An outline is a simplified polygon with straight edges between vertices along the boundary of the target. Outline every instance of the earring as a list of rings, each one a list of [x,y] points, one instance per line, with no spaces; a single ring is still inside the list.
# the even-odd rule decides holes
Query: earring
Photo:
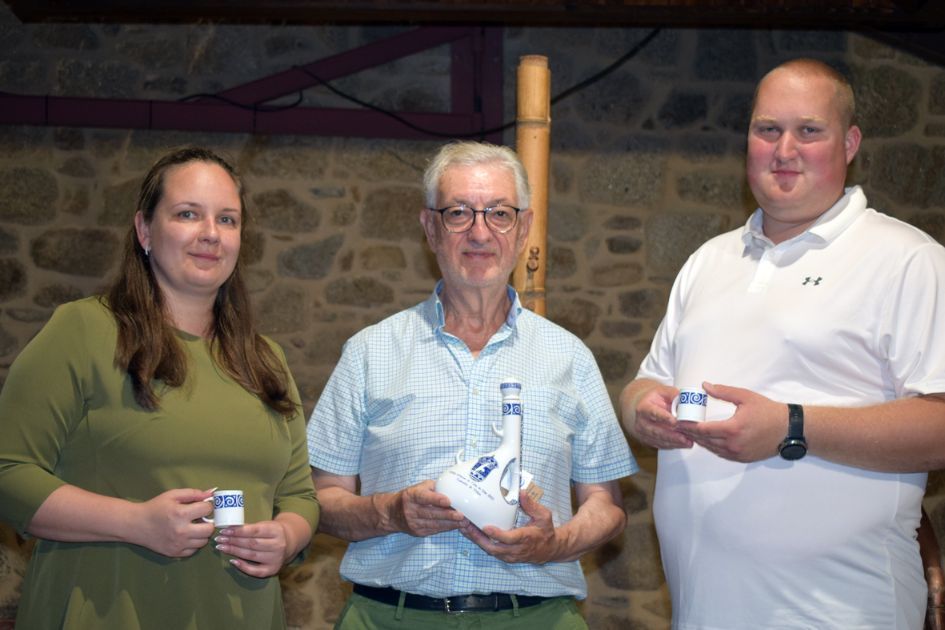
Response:
[[[150,255],[150,251],[151,251],[150,247],[144,247],[144,253],[146,257],[149,257]]]

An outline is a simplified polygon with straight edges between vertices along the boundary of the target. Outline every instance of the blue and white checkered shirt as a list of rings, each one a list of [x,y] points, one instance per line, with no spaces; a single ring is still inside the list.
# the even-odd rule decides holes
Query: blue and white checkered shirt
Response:
[[[359,475],[362,495],[395,491],[438,476],[454,463],[458,451],[467,459],[496,450],[500,440],[491,427],[501,421],[500,381],[511,378],[523,383],[522,466],[545,492],[540,502],[551,510],[556,527],[572,518],[571,483],[602,483],[632,474],[639,470],[623,435],[593,355],[578,338],[557,325],[521,307],[517,294],[508,288],[513,303],[506,321],[476,358],[459,338],[444,331],[444,309],[439,299],[440,282],[429,299],[359,332],[346,343],[342,356],[318,402],[307,429],[311,465],[335,475]],[[426,537],[415,537],[400,533],[350,543],[341,566],[342,577],[363,585],[383,586],[434,597],[496,592],[538,596],[586,596],[586,583],[578,561],[542,564],[509,564],[490,556],[455,530]],[[528,519],[519,513],[519,526]]]

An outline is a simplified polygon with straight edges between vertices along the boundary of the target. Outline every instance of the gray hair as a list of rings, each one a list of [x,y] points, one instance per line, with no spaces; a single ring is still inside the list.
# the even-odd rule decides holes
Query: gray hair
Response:
[[[514,177],[518,207],[523,209],[528,208],[530,203],[530,189],[525,168],[516,153],[510,148],[484,142],[462,141],[445,144],[431,161],[424,174],[423,180],[425,199],[428,207],[433,208],[437,205],[437,196],[440,180],[447,169],[454,166],[470,166],[493,163],[507,169]]]

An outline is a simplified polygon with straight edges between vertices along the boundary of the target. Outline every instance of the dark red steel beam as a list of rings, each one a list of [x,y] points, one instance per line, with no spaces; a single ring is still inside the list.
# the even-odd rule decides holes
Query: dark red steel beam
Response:
[[[216,104],[97,99],[93,98],[53,97],[0,94],[0,123],[11,124],[103,128],[122,128],[266,134],[285,134],[426,139],[433,137],[477,137],[484,118],[479,114],[427,113],[398,112],[398,117],[431,133],[420,132],[381,112],[365,110],[301,107],[269,112]]]
[[[219,93],[225,100],[207,97],[193,102],[22,95],[0,93],[0,124],[176,130],[268,134],[288,134],[412,139],[482,137],[494,142],[501,142],[501,133],[497,130],[503,113],[501,29],[474,27],[429,27],[410,32],[426,46],[414,48],[408,37],[398,35],[392,50],[399,57],[452,41],[451,74],[451,112],[445,113],[395,112],[396,116],[411,124],[406,125],[377,110],[301,107],[268,111],[258,105],[266,101],[303,88],[295,69]],[[322,60],[333,62],[320,69],[337,78],[397,57],[383,54],[382,42],[374,42],[362,59],[357,54],[360,49]],[[309,77],[309,87],[317,82]]]
[[[318,85],[319,81],[311,76],[314,75],[326,81],[336,79],[444,44],[475,37],[481,29],[476,27],[423,27],[383,39],[306,65],[295,68],[218,93],[219,97],[243,104],[259,104]]]

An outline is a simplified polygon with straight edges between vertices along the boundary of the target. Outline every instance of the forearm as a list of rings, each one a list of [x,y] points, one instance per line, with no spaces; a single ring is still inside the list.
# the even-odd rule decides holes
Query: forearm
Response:
[[[640,399],[650,390],[660,385],[657,381],[645,378],[639,378],[628,383],[621,392],[619,399],[619,405],[620,421],[629,434],[636,438],[640,437],[635,433],[636,423],[636,410]]]
[[[622,532],[626,524],[626,514],[622,506],[618,481],[614,481],[599,485],[602,489],[589,493],[571,520],[556,530],[559,541],[558,548],[552,561],[563,562],[576,560],[612,539]]]
[[[297,514],[290,512],[282,512],[276,516],[274,520],[282,525],[285,531],[286,541],[286,549],[285,553],[284,564],[293,560],[301,552],[308,547],[313,534],[312,530],[305,518]]]
[[[396,509],[396,504],[400,499],[400,493],[386,493],[367,496],[360,496],[340,487],[318,487],[318,495],[321,506],[321,513],[319,531],[350,541],[358,541],[401,531],[396,525],[393,515]]]
[[[831,461],[861,468],[886,472],[911,472],[936,470],[945,467],[945,401],[935,396],[924,396],[898,400],[861,408],[804,407],[805,431],[810,453]]]
[[[137,530],[138,504],[125,500],[92,493],[71,485],[64,485],[52,492],[37,510],[30,522],[27,532],[38,538],[68,542],[134,542],[130,535]]]

